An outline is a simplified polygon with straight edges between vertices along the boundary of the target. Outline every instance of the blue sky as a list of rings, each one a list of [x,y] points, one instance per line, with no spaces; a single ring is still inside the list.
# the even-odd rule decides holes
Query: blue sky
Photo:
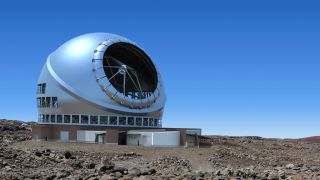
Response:
[[[109,32],[124,36],[136,42],[148,52],[160,69],[165,85],[168,98],[163,121],[165,127],[201,127],[204,134],[235,135],[257,135],[267,137],[300,137],[320,134],[320,22],[320,4],[315,1],[281,1],[277,0],[251,1],[158,1],[57,1],[11,1],[0,2],[0,109],[0,118],[27,120],[37,120],[37,113],[35,101],[36,82],[47,55],[64,42],[76,36],[91,32]]]

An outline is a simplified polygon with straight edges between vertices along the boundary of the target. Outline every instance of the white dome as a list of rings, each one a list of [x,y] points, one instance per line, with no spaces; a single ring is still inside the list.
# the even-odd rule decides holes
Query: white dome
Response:
[[[99,114],[118,113],[124,115],[134,115],[138,116],[145,115],[155,116],[161,118],[166,99],[162,80],[158,70],[147,53],[143,50],[135,43],[123,37],[117,35],[106,33],[90,33],[73,38],[62,45],[56,50],[50,54],[39,78],[38,84],[46,84],[46,94],[38,94],[38,97],[51,96],[57,97],[59,101],[59,107],[53,110],[55,114],[64,113],[70,114],[74,113],[81,114],[85,113],[92,114]],[[39,113],[50,113],[50,108],[39,107]]]

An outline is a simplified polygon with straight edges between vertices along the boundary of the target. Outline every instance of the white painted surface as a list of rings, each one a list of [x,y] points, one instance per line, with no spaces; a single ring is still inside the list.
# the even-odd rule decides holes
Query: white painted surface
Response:
[[[152,145],[155,146],[169,146],[176,147],[180,145],[180,131],[168,131],[166,132],[160,132],[152,133]]]
[[[143,146],[143,137],[139,134],[129,134],[131,135],[127,135],[127,145],[134,145],[138,146],[139,143],[139,146]]]
[[[78,130],[77,133],[77,141],[90,142],[95,142],[96,134],[99,134],[107,132],[105,131],[94,131],[82,130]]]
[[[63,141],[69,141],[69,132],[67,131],[60,131],[60,140]]]
[[[105,141],[103,136],[99,136],[98,139],[99,144],[100,143],[104,143]]]
[[[176,147],[180,146],[180,132],[178,131],[174,131],[154,132],[136,132],[134,131],[130,132],[129,130],[127,137],[127,144],[130,145],[138,145],[138,140],[140,146],[149,146],[168,147]]]

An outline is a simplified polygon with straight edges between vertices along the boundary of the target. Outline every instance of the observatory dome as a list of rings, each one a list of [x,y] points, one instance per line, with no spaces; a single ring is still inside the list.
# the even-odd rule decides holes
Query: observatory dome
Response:
[[[148,54],[139,45],[128,39],[117,35],[106,33],[91,33],[76,37],[66,42],[49,55],[40,75],[38,82],[37,101],[40,123],[100,124],[104,125],[157,127],[161,126],[161,121],[166,98],[162,80],[158,69]]]

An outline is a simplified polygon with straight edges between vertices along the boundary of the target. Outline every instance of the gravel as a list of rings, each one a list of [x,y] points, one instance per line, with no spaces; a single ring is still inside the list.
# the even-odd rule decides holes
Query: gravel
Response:
[[[108,145],[100,144],[67,143],[51,142],[43,142],[31,141],[31,136],[30,123],[15,121],[0,120],[0,179],[88,179],[92,180],[97,179],[267,179],[320,179],[320,144],[312,143],[299,142],[277,139],[266,139],[254,136],[248,137],[236,137],[210,136],[214,146],[206,148],[162,148]]]

